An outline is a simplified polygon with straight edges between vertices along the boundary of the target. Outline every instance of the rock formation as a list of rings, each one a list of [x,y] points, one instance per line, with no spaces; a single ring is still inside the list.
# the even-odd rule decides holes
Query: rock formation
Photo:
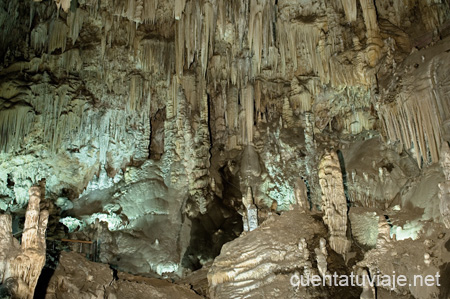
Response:
[[[322,191],[322,210],[324,214],[323,218],[324,222],[328,227],[330,232],[329,242],[332,249],[338,253],[344,255],[350,248],[351,244],[349,240],[347,240],[347,213],[348,209],[345,195],[341,169],[337,155],[335,152],[330,152],[323,156],[319,166],[319,180]]]
[[[244,206],[246,207],[246,211],[243,217],[244,229],[244,231],[251,231],[257,228],[258,226],[258,212],[253,199],[252,192],[250,187],[248,187],[246,196],[243,199]]]
[[[167,281],[135,276],[125,273],[120,272],[117,277],[113,277],[113,271],[107,265],[88,261],[82,256],[76,253],[70,252],[62,252],[60,259],[60,263],[50,281],[47,291],[46,299],[62,298],[100,298],[107,298],[111,299],[128,297],[129,298],[182,298],[197,299],[202,297],[197,295],[191,290],[185,287],[173,284]]]
[[[11,279],[15,282],[12,291],[14,298],[33,298],[35,289],[40,275],[46,259],[46,232],[49,214],[47,210],[40,211],[41,192],[40,187],[31,187],[29,191],[30,198],[28,204],[23,232],[21,245],[19,245],[17,240],[13,238],[12,233],[11,216],[7,214],[0,215],[1,219],[1,235],[2,245],[0,249],[1,255],[1,282],[4,283]]]
[[[276,296],[287,298],[294,296],[295,292],[289,281],[297,269],[301,269],[310,263],[307,246],[313,242],[313,231],[324,231],[324,227],[310,216],[302,216],[296,211],[291,211],[279,216],[274,216],[266,221],[255,230],[225,245],[222,249],[221,254],[214,262],[208,274],[211,298],[237,298],[259,296],[269,297]],[[301,290],[298,295],[307,293]],[[292,241],[287,243],[283,241],[288,239]]]
[[[444,143],[441,152],[441,157],[440,164],[444,173],[445,177],[445,182],[438,185],[440,190],[439,194],[440,204],[440,211],[442,220],[446,227],[450,229],[450,149],[448,144]]]
[[[450,2],[439,0],[239,0],[80,0],[28,1],[4,0],[0,2],[0,200],[0,229],[3,233],[0,270],[1,278],[0,293],[31,294],[47,253],[45,273],[55,270],[60,250],[79,250],[81,246],[60,241],[66,239],[97,243],[97,260],[123,272],[179,281],[191,278],[188,284],[215,298],[252,297],[346,297],[371,297],[374,290],[367,287],[337,288],[329,282],[322,287],[304,287],[289,282],[292,277],[323,278],[334,272],[345,275],[366,270],[368,275],[400,273],[413,280],[412,275],[441,271],[448,281],[449,198],[450,86]],[[67,282],[72,274],[58,270],[60,281],[52,281],[52,296],[64,293],[64,287],[87,296],[110,296],[137,296],[137,290],[154,295],[176,296],[156,290],[154,285],[139,286],[124,279],[105,287],[112,274],[105,269],[105,280],[86,277],[88,292]],[[426,288],[399,286],[394,289],[376,285],[377,297],[450,297],[450,288],[444,285]],[[39,211],[33,195],[30,202],[29,189],[46,179],[46,200],[39,206],[49,214],[47,250],[43,241],[46,213]],[[28,219],[21,246],[15,238],[21,230],[24,216]],[[33,254],[37,256],[31,272],[23,268]],[[97,266],[79,261],[86,270]]]

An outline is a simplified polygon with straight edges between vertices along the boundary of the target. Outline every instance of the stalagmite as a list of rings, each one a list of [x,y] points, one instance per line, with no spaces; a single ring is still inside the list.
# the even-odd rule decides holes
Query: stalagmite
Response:
[[[6,0],[0,3],[0,211],[10,211],[16,221],[28,201],[27,189],[46,177],[50,202],[42,203],[54,212],[72,215],[61,220],[78,240],[93,236],[89,225],[96,217],[115,232],[105,230],[100,259],[130,273],[147,273],[177,280],[203,275],[203,284],[210,264],[209,285],[203,287],[206,298],[338,298],[343,292],[356,299],[363,289],[354,286],[341,290],[330,284],[316,288],[292,287],[289,283],[292,274],[325,277],[329,271],[348,275],[360,261],[373,273],[399,271],[422,272],[442,267],[446,252],[439,249],[449,236],[440,234],[443,226],[450,227],[450,149],[441,149],[450,139],[450,51],[450,1],[437,0],[280,0],[229,1],[225,0],[72,0],[28,1]],[[34,245],[33,237],[44,233],[28,223],[21,246],[12,236],[18,229],[8,216],[0,216],[0,227],[6,231],[0,239],[0,248],[14,248],[0,254],[0,270],[3,286],[11,282],[21,294],[33,286],[37,270],[26,277],[4,279],[4,273],[25,271],[21,264],[27,262],[24,252]],[[115,280],[106,288],[92,288],[108,297],[119,297],[120,283]],[[39,215],[33,196],[26,218],[46,220],[45,211]],[[392,291],[405,297],[430,298],[407,288]],[[50,229],[50,239],[59,238],[63,231]],[[70,280],[56,282],[61,290]],[[442,290],[428,291],[438,298]],[[326,149],[340,150],[323,155]],[[420,264],[412,266],[406,257]],[[88,277],[86,285],[98,279]],[[398,242],[389,239],[395,232]],[[42,257],[33,259],[39,266]]]
[[[301,178],[296,180],[295,187],[295,195],[299,209],[303,211],[306,211],[310,209],[310,204],[309,206],[307,191],[308,193],[307,187],[303,179],[302,180]]]
[[[363,291],[360,296],[360,299],[374,299],[376,298],[375,293],[375,287],[369,283],[369,275],[368,271],[364,269],[362,272],[362,279],[364,282],[363,287]]]
[[[379,251],[386,252],[390,249],[387,245],[391,242],[391,238],[390,234],[391,228],[389,224],[385,218],[383,217],[379,217],[378,228],[378,234],[377,238],[376,247]]]
[[[258,213],[256,206],[254,204],[254,200],[252,195],[252,191],[250,187],[248,187],[246,196],[244,196],[242,200],[243,200],[244,205],[246,208],[246,212],[243,218],[244,227],[244,231],[252,231],[258,227],[258,217],[257,213]]]
[[[329,273],[327,269],[327,261],[328,253],[326,249],[326,241],[323,237],[320,240],[320,246],[319,248],[315,248],[316,259],[317,263],[317,267],[321,276],[324,277],[329,274]]]
[[[323,219],[330,231],[330,237],[329,242],[332,249],[338,253],[345,255],[350,248],[351,242],[346,238],[347,228],[347,204],[345,195],[341,170],[336,152],[333,151],[323,156],[319,166],[319,181],[322,191],[322,209],[324,213]]]
[[[244,149],[241,160],[241,176],[243,180],[250,180],[253,178],[258,177],[261,173],[261,169],[259,156],[254,147],[255,146],[247,145]]]
[[[2,215],[2,222],[6,225],[1,227],[2,241],[0,251],[10,253],[3,255],[4,271],[0,274],[3,283],[9,278],[14,279],[17,283],[17,289],[13,290],[14,298],[33,298],[38,279],[45,263],[46,255],[46,231],[49,214],[47,210],[41,211],[39,207],[41,196],[40,187],[31,187],[29,191],[30,198],[26,214],[24,229],[23,231],[21,248],[14,248],[10,242],[15,243],[11,237],[12,230],[11,225],[6,223],[12,219],[6,215]]]

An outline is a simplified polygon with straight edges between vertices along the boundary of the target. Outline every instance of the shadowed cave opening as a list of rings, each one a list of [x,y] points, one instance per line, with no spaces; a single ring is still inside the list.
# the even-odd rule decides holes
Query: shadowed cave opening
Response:
[[[235,210],[216,199],[212,204],[207,214],[199,215],[195,218],[191,219],[192,223],[190,242],[188,247],[183,257],[181,265],[185,268],[190,269],[194,271],[199,269],[203,266],[204,262],[212,260],[219,254],[221,249],[224,244],[238,237],[242,231],[242,216]]]

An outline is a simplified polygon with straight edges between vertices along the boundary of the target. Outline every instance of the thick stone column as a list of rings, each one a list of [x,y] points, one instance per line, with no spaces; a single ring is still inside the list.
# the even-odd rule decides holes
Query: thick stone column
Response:
[[[45,234],[47,226],[49,214],[47,210],[41,211],[39,206],[41,198],[40,188],[35,186],[30,188],[29,192],[30,198],[27,209],[21,247],[17,244],[19,242],[12,237],[11,219],[10,215],[1,215],[0,218],[0,235],[2,239],[0,247],[0,258],[2,258],[2,263],[1,272],[2,282],[14,280],[12,291],[14,298],[33,298],[38,279],[45,264],[46,256],[46,245]]]

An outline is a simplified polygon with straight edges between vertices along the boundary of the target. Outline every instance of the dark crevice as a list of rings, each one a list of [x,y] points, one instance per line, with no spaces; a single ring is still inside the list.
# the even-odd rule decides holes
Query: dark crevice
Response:
[[[113,281],[115,281],[119,280],[117,267],[110,265],[110,269],[112,270],[113,274]]]
[[[313,205],[311,197],[311,191],[309,181],[302,177],[302,179],[304,182],[307,189],[307,197],[309,208],[309,210],[312,210]]]
[[[61,247],[61,243],[59,242],[47,240],[46,244],[47,248],[46,253],[46,263],[39,277],[34,294],[34,298],[37,299],[45,298],[50,281],[55,271],[57,266],[59,263],[59,259],[62,248]]]
[[[208,214],[200,214],[196,217],[191,219],[192,223],[190,243],[183,257],[182,262],[183,267],[194,271],[202,268],[204,262],[211,260],[218,256],[223,245],[224,244],[231,241],[239,236],[242,231],[242,218],[236,211],[224,205],[219,198],[216,198],[208,208]]]
[[[343,181],[343,186],[347,204],[348,208],[349,206],[350,208],[351,204],[348,193],[347,176],[347,172],[346,170],[344,158],[342,152],[339,150],[338,149],[336,153],[337,153],[341,170]]]

